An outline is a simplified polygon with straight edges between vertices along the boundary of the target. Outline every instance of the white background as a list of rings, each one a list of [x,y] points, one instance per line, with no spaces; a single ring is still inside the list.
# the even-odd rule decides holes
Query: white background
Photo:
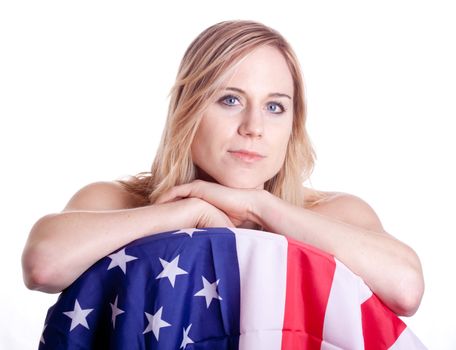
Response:
[[[20,255],[30,229],[41,216],[61,210],[76,191],[89,182],[114,179],[149,169],[161,134],[168,102],[167,96],[186,46],[206,27],[226,19],[251,19],[260,21],[280,31],[292,44],[302,64],[307,91],[309,132],[318,156],[317,165],[311,179],[314,187],[322,190],[347,192],[361,197],[375,209],[386,230],[413,247],[422,259],[427,289],[417,315],[404,320],[428,347],[434,349],[456,349],[456,325],[452,318],[456,310],[456,288],[454,270],[455,149],[456,85],[455,53],[456,13],[449,1],[265,1],[258,1],[202,2],[169,2],[165,5],[156,2],[82,1],[75,2],[51,1],[3,1],[0,6],[0,80],[1,224],[0,349],[33,349],[37,347],[46,312],[58,296],[26,290],[21,279]]]

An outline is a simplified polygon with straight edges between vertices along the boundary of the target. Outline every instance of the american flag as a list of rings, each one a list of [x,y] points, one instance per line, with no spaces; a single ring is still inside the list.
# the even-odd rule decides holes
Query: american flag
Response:
[[[225,228],[196,229],[192,228],[151,235],[133,242],[97,262],[59,295],[58,300],[48,311],[38,349],[182,349],[186,350],[201,349],[288,349],[292,350],[309,349],[426,349],[408,327],[374,295],[362,280],[334,257],[313,247],[277,234],[249,229]]]

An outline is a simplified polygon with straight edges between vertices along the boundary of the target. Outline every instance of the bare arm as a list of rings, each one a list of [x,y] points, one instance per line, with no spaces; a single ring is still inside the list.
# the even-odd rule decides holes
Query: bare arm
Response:
[[[419,306],[424,290],[424,280],[420,261],[413,249],[393,237],[384,230],[378,217],[372,208],[360,198],[353,195],[335,192],[324,202],[310,209],[293,205],[264,190],[242,189],[231,188],[201,180],[196,180],[190,183],[176,186],[157,198],[157,203],[167,203],[176,198],[200,198],[222,210],[236,223],[252,222],[262,226],[265,230],[278,233],[312,245],[336,257],[364,280],[374,293],[393,311],[399,315],[410,316],[414,314]]]
[[[266,230],[280,233],[300,241],[311,244],[335,256],[363,279],[375,294],[393,311],[399,315],[410,316],[415,313],[420,303],[424,290],[424,283],[421,265],[418,256],[410,247],[396,239],[385,231],[374,211],[363,201],[356,196],[346,195],[340,196],[331,202],[333,209],[326,208],[323,212],[330,210],[338,215],[327,215],[292,205],[276,197],[265,191],[260,191],[256,206],[252,210],[252,220],[261,224]]]
[[[81,274],[94,263],[111,252],[136,239],[155,233],[187,227],[232,226],[228,218],[221,212],[204,201],[194,198],[184,199],[170,203],[152,205],[136,208],[129,208],[132,204],[127,196],[114,183],[94,183],[83,188],[72,198],[63,212],[44,216],[33,225],[25,246],[22,257],[24,281],[28,288],[51,293],[59,292],[68,286]]]

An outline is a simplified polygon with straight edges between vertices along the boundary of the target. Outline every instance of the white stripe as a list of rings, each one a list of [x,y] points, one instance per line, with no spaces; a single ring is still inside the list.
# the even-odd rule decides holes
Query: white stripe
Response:
[[[364,349],[364,343],[361,312],[361,303],[370,297],[372,293],[359,276],[356,275],[341,262],[335,259],[336,267],[325,315],[323,331],[323,340],[321,349],[326,350],[339,349]]]
[[[359,302],[360,306],[371,297],[373,293],[365,283],[359,276],[355,275],[357,278],[359,285]]]
[[[239,349],[255,349],[276,350],[281,348],[286,292],[287,258],[288,242],[284,236],[276,234],[247,229],[230,229],[236,234],[236,243],[240,274],[240,292],[241,304]]]
[[[409,328],[406,328],[400,335],[396,342],[388,349],[393,350],[420,350],[427,349]]]

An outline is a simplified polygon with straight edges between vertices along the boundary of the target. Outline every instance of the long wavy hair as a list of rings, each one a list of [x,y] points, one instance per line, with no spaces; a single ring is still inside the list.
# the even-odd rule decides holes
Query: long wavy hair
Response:
[[[136,195],[140,200],[140,205],[153,204],[160,195],[174,186],[190,182],[197,178],[197,170],[191,158],[191,145],[205,110],[214,99],[216,93],[221,87],[225,79],[251,51],[266,44],[280,50],[288,65],[294,82],[293,109],[294,113],[291,133],[283,165],[277,174],[265,182],[264,189],[286,201],[295,205],[309,207],[325,198],[325,193],[312,189],[310,198],[305,198],[303,191],[303,182],[309,178],[313,170],[316,156],[305,127],[306,117],[306,108],[303,79],[298,60],[292,48],[282,35],[275,30],[259,22],[240,20],[219,22],[205,30],[188,46],[180,65],[175,83],[170,92],[170,100],[167,118],[160,144],[150,171],[138,173],[126,180],[117,180],[129,192]]]

